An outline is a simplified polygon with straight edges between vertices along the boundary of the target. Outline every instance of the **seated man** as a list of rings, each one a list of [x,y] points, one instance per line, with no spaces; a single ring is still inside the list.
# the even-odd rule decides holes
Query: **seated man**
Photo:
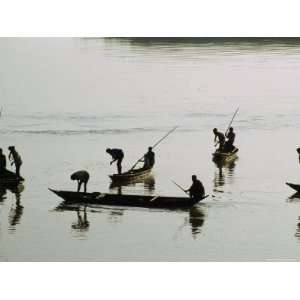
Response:
[[[227,152],[233,151],[234,147],[235,134],[233,130],[233,127],[230,127],[228,133],[226,133],[227,142],[226,140],[224,147],[224,151]]]
[[[87,188],[87,184],[89,180],[89,176],[90,177],[88,172],[84,170],[80,170],[72,174],[70,178],[72,179],[70,180],[77,180],[78,184],[77,192],[80,192],[81,186],[83,182],[84,185],[84,191],[86,194]]]
[[[185,190],[185,192],[189,192],[190,196],[190,198],[196,199],[200,199],[204,197],[205,195],[205,190],[203,185],[200,180],[198,180],[196,175],[192,175],[192,180],[193,182],[191,186],[188,190]]]
[[[152,147],[150,147],[149,146],[148,151],[144,156],[144,168],[149,168],[154,166],[155,162],[155,154],[152,150]]]

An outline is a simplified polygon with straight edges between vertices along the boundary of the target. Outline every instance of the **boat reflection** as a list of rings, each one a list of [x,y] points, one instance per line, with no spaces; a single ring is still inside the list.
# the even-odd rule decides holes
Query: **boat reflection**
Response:
[[[214,191],[217,192],[224,192],[217,189],[221,187],[222,187],[226,184],[226,180],[229,184],[232,184],[234,180],[234,174],[236,165],[236,161],[239,159],[237,158],[229,162],[218,162],[214,161],[217,168],[216,169],[214,179],[213,181],[214,185]]]
[[[194,239],[198,236],[197,235],[201,234],[205,219],[206,215],[205,209],[204,205],[199,205],[201,204],[194,206],[190,209],[189,214],[189,222],[191,229],[192,235]]]
[[[124,189],[122,188],[131,187],[135,187],[143,185],[145,191],[152,195],[155,190],[155,179],[153,175],[149,176],[145,179],[141,181],[121,182],[123,183],[112,182],[109,187],[109,190],[114,191],[121,196]]]
[[[9,226],[9,231],[13,233],[16,229],[16,225],[20,223],[21,218],[23,214],[24,207],[21,203],[21,194],[24,190],[24,188],[25,188],[23,184],[18,184],[20,185],[7,187],[5,188],[11,192],[11,193],[15,195],[15,203],[13,203],[10,209],[8,218]]]

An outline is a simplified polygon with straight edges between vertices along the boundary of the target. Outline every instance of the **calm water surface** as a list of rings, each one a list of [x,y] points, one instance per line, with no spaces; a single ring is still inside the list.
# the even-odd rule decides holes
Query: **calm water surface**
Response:
[[[1,146],[8,155],[8,145],[16,145],[23,158],[24,164],[21,170],[26,180],[23,187],[13,190],[2,188],[0,192],[0,261],[205,261],[300,260],[300,231],[298,227],[300,212],[300,199],[289,199],[294,192],[285,185],[285,181],[300,182],[300,171],[295,148],[299,147],[300,115],[300,44],[277,42],[270,43],[252,42],[200,43],[195,40],[175,41],[123,39],[0,39],[0,103],[4,108],[0,122]],[[156,149],[157,161],[152,178],[145,182],[122,187],[122,193],[183,196],[182,192],[170,181],[174,180],[186,187],[190,186],[192,174],[197,174],[204,184],[208,193],[213,196],[191,209],[175,211],[152,209],[98,206],[88,206],[85,213],[74,207],[62,208],[60,199],[48,191],[47,187],[75,190],[75,183],[69,180],[70,174],[79,169],[87,169],[91,175],[88,191],[119,193],[119,189],[111,187],[108,175],[114,172],[116,167],[109,165],[110,158],[105,152],[105,147],[119,147],[125,150],[124,169],[129,168],[142,153],[175,125],[181,126]],[[236,143],[240,150],[239,159],[220,170],[211,160],[211,154],[214,150],[212,128],[217,127],[224,131],[238,105],[241,109],[234,123],[237,134]]]

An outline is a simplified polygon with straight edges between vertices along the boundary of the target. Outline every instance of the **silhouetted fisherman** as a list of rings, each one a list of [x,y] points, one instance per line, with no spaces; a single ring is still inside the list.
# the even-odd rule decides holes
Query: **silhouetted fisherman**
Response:
[[[88,172],[84,170],[80,170],[72,174],[70,178],[72,179],[70,180],[77,180],[78,183],[77,192],[80,192],[81,186],[83,182],[84,185],[84,190],[85,194],[87,190],[87,185],[90,176]]]
[[[300,164],[300,148],[297,148],[296,150],[298,154],[299,162]]]
[[[111,166],[116,160],[117,162],[118,175],[122,173],[122,166],[121,164],[124,157],[124,155],[123,150],[119,149],[113,149],[107,148],[106,151],[109,155],[110,154],[113,160],[110,163]]]
[[[12,165],[14,164],[16,169],[16,175],[17,177],[21,177],[20,174],[20,168],[22,164],[22,160],[21,157],[17,151],[16,151],[14,146],[10,146],[7,148],[11,151],[10,152],[8,157],[11,162],[11,166]]]
[[[149,168],[154,166],[155,162],[155,154],[152,150],[152,147],[150,147],[149,146],[148,151],[144,156],[144,168]]]
[[[235,134],[233,130],[233,127],[230,127],[228,132],[226,134],[227,141],[225,143],[224,148],[225,152],[229,152],[233,150],[234,148],[233,143],[234,145],[235,135]]]
[[[213,132],[215,136],[214,142],[218,141],[217,142],[216,146],[218,143],[219,145],[218,151],[221,152],[222,152],[224,145],[225,141],[225,137],[224,134],[218,131],[216,127],[215,129],[214,127]]]
[[[203,185],[200,180],[198,180],[196,175],[192,175],[192,180],[193,182],[191,186],[188,190],[185,190],[185,192],[189,192],[191,198],[196,199],[200,199],[204,197],[205,195],[205,190]]]
[[[6,157],[3,153],[3,151],[1,147],[0,149],[0,176],[4,175],[6,170]]]

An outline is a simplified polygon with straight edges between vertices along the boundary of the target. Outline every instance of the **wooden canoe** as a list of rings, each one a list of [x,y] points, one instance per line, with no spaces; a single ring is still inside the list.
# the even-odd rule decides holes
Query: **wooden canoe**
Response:
[[[127,206],[135,207],[162,208],[184,208],[191,207],[202,200],[208,197],[208,195],[200,199],[193,199],[186,197],[175,197],[140,195],[135,195],[103,194],[98,192],[92,193],[87,193],[67,191],[61,191],[50,189],[48,189],[58,196],[65,200],[66,203],[72,203],[93,204],[104,205]]]
[[[287,181],[286,185],[287,185],[299,193],[300,193],[300,185],[299,184],[295,184],[289,183]]]
[[[4,170],[0,177],[0,185],[17,185],[25,180],[23,177],[17,177],[15,173],[8,170]]]
[[[125,172],[125,173],[109,175],[109,176],[113,182],[130,182],[144,179],[148,177],[151,173],[152,169],[152,167],[148,168],[144,168],[136,169],[129,171]]]
[[[213,161],[218,162],[228,162],[233,160],[237,158],[237,153],[239,150],[239,149],[235,147],[231,152],[222,152],[216,151],[212,154],[213,156]]]

